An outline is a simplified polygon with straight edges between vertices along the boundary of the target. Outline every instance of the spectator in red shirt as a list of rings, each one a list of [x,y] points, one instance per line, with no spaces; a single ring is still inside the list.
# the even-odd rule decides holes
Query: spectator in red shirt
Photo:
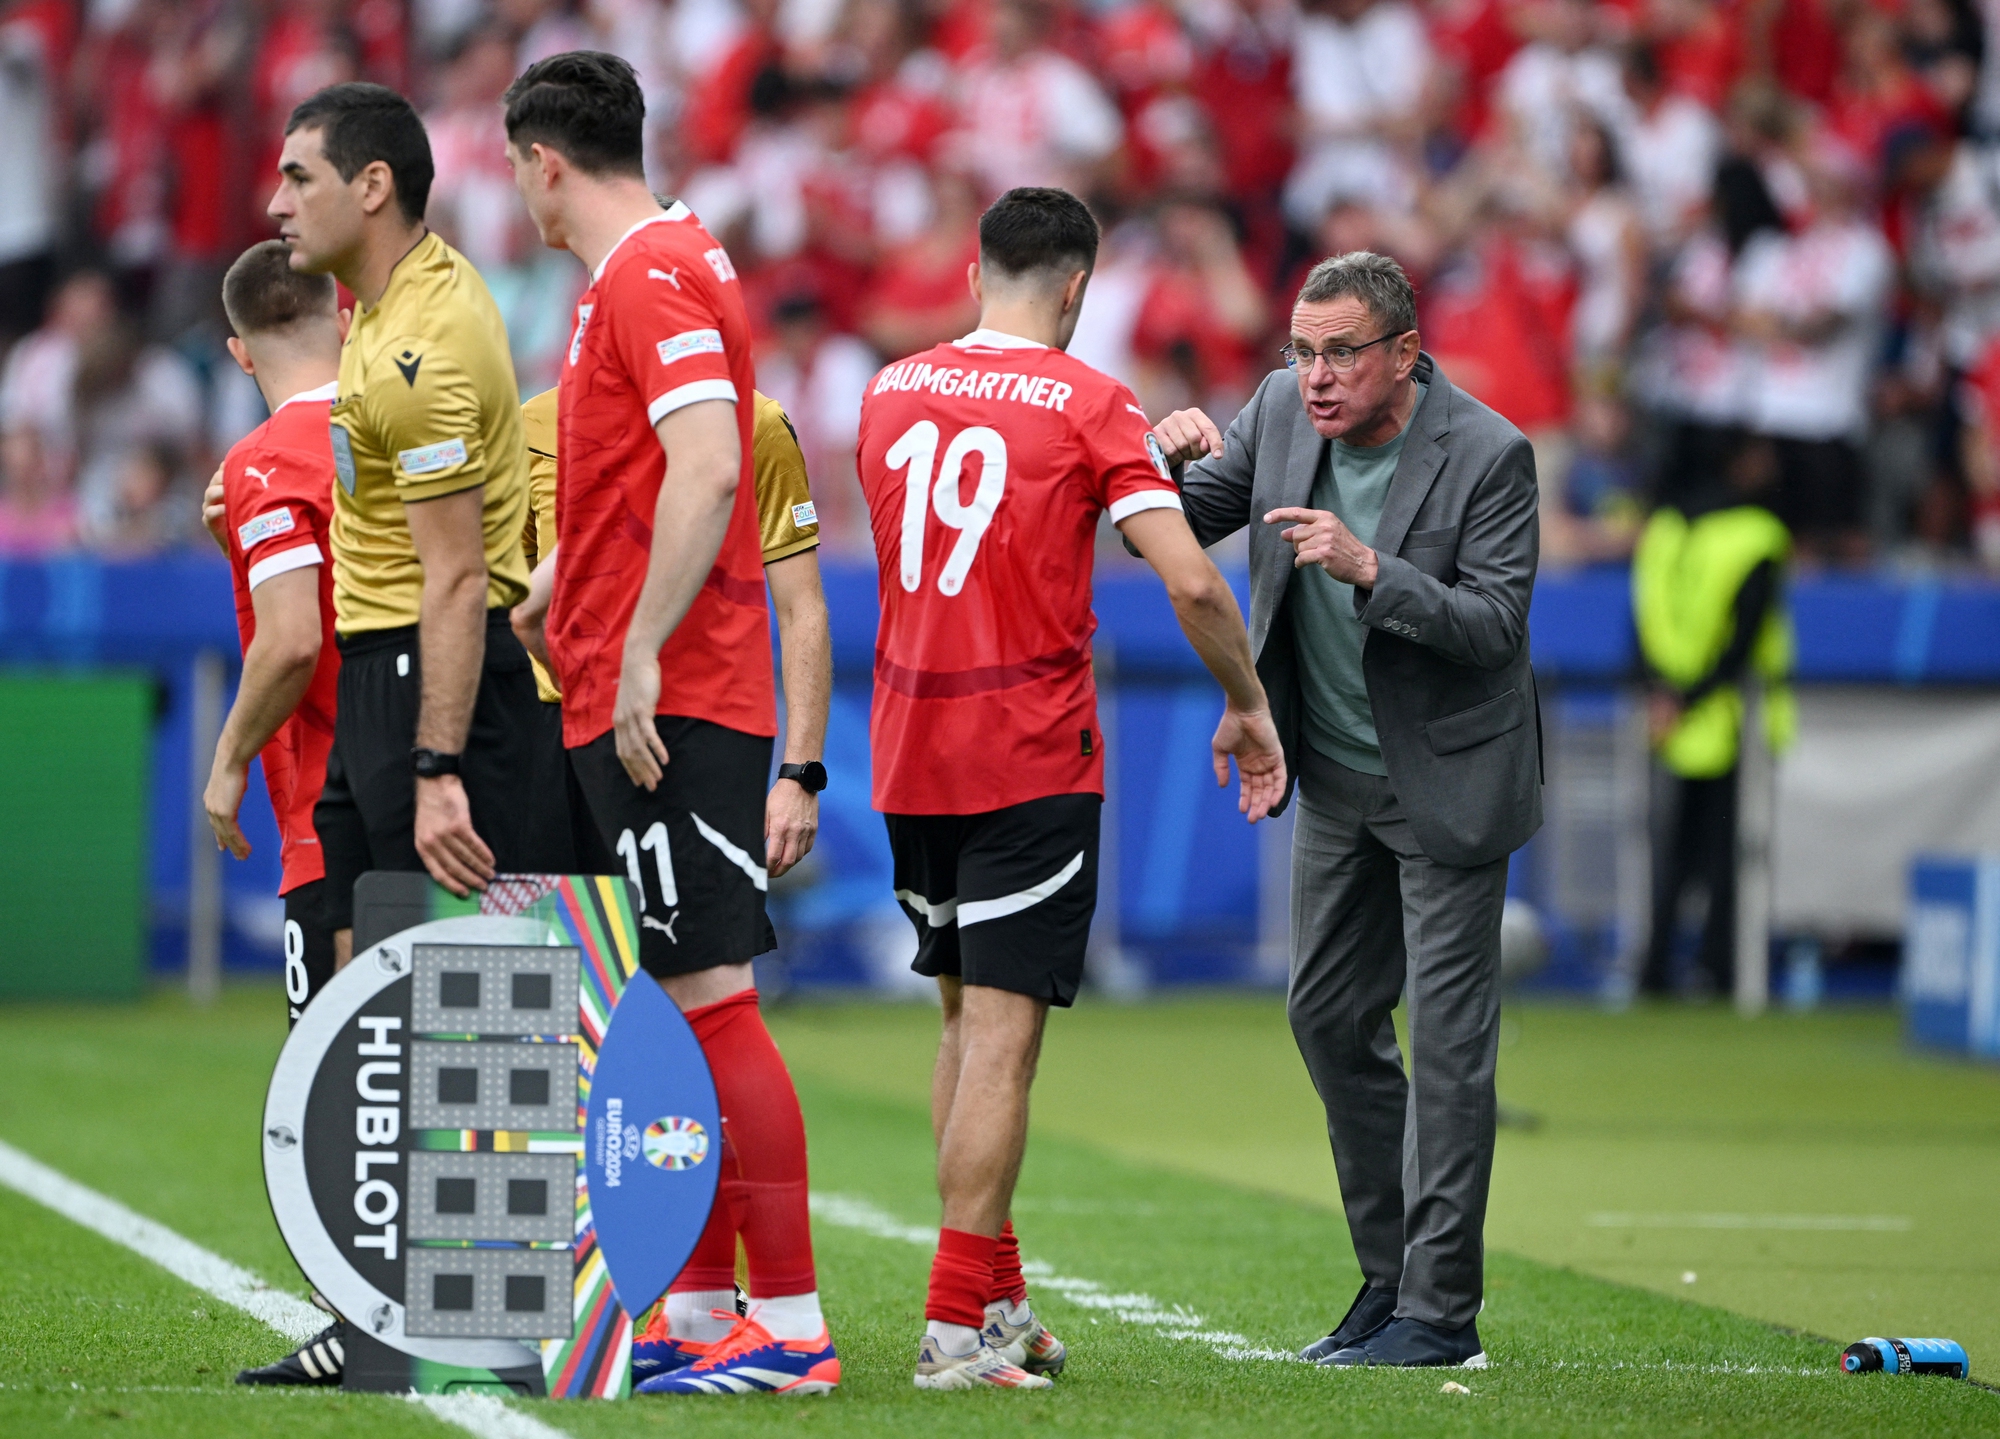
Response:
[[[970,178],[956,170],[942,170],[933,182],[934,216],[931,225],[915,239],[893,249],[884,256],[862,306],[861,333],[880,355],[901,356],[916,353],[968,333],[977,324],[978,308],[967,282],[968,266],[977,259],[976,227],[980,208]]]

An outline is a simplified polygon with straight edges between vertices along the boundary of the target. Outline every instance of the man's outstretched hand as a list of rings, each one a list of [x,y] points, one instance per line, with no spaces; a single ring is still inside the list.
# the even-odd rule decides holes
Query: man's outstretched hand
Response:
[[[1192,408],[1171,413],[1155,426],[1153,432],[1163,449],[1169,465],[1180,465],[1212,454],[1219,456],[1224,449],[1224,436],[1212,420],[1200,409]]]
[[[1227,705],[1211,744],[1218,787],[1226,787],[1229,777],[1230,759],[1233,755],[1240,780],[1239,809],[1253,824],[1268,816],[1284,795],[1287,775],[1282,747],[1270,715],[1265,711],[1241,711]]]

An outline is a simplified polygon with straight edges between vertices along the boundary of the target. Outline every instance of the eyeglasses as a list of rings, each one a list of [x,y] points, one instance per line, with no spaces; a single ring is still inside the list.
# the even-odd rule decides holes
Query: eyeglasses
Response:
[[[1286,343],[1279,352],[1289,370],[1303,368],[1310,372],[1319,359],[1324,358],[1331,369],[1338,372],[1351,370],[1361,352],[1395,338],[1409,331],[1397,331],[1385,334],[1376,339],[1357,346],[1345,345],[1331,345],[1319,351],[1301,347],[1295,343]]]

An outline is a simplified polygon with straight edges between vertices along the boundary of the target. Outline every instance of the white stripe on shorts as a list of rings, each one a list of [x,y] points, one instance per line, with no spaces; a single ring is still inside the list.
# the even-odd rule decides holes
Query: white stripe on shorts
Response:
[[[967,926],[1004,917],[1032,907],[1058,892],[1081,870],[1085,852],[1079,851],[1059,872],[1030,888],[1010,895],[988,900],[962,901],[957,905],[960,930]]]
[[[769,877],[767,869],[756,864],[748,852],[736,845],[720,832],[708,824],[698,815],[690,811],[690,815],[700,834],[746,875],[759,892],[768,892]]]
[[[901,889],[895,891],[895,897],[921,915],[931,927],[937,928],[957,922],[958,901],[954,899],[933,902],[911,890]]]

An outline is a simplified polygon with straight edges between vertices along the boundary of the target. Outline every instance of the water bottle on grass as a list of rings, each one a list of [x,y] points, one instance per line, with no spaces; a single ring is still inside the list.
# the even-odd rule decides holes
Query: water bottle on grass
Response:
[[[1841,1355],[1841,1368],[1848,1373],[1936,1374],[1964,1380],[1969,1374],[1969,1362],[1965,1349],[1956,1341],[1938,1338],[1878,1338],[1870,1337],[1850,1345]]]

